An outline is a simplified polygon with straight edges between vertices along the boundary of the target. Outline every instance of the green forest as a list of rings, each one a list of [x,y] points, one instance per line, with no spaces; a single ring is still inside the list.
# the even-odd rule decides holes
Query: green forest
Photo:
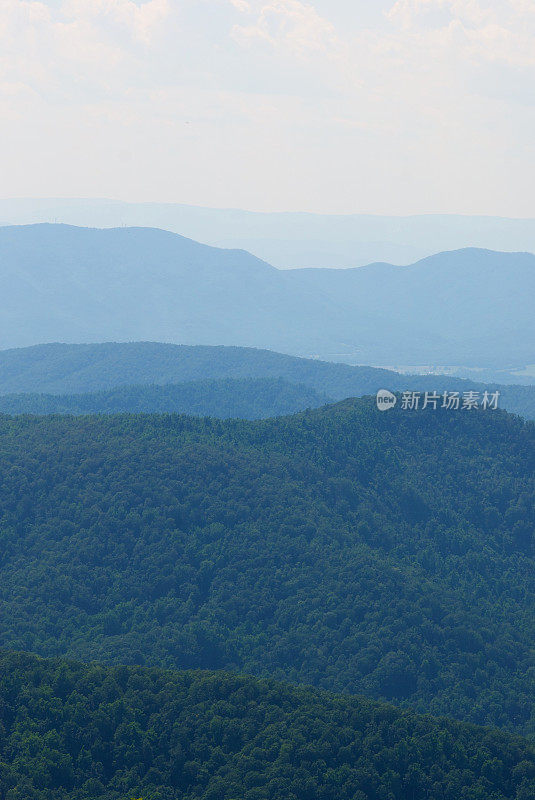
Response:
[[[535,426],[503,412],[392,411],[381,415],[366,399],[265,422],[225,421],[178,416],[0,417],[0,644],[4,648],[83,660],[184,669],[228,670],[375,698],[429,713],[532,735],[533,731],[534,500]]]
[[[175,672],[122,666],[109,668],[58,661],[42,661],[32,656],[0,653],[0,795],[3,800],[120,800],[142,797],[146,800],[534,800],[535,752],[527,742],[513,735],[445,720],[435,720],[371,701],[333,696],[319,691],[220,673],[200,672]]]
[[[195,381],[181,384],[127,386],[94,393],[66,395],[40,394],[21,394],[0,396],[0,413],[11,414],[49,414],[62,413],[78,415],[100,413],[176,413],[223,418],[259,419],[295,413],[310,408],[317,408],[333,400],[304,385],[294,384],[282,378],[223,378],[218,380]]]

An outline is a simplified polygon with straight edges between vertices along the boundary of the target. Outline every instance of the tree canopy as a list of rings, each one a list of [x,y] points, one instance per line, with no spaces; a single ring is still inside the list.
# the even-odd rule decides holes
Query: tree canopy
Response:
[[[421,711],[524,732],[532,731],[534,572],[533,562],[535,426],[501,412],[378,412],[365,400],[263,422],[223,421],[175,416],[0,418],[0,641],[5,648],[105,662],[238,671],[391,701]]]
[[[424,717],[383,704],[224,673],[174,672],[121,666],[112,668],[59,661],[43,661],[27,655],[0,654],[0,795],[3,800],[295,800],[532,800],[535,788],[535,751],[524,739],[494,730]]]

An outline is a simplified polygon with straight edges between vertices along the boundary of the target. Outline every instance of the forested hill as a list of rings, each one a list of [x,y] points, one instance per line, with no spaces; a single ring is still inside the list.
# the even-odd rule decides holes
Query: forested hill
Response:
[[[258,419],[289,414],[309,408],[316,408],[333,401],[308,386],[291,383],[283,378],[258,378],[224,379],[210,380],[160,386],[148,385],[120,387],[107,391],[76,395],[25,394],[0,396],[0,413],[15,414],[48,414],[61,413],[76,414],[132,412],[139,413],[177,413],[224,418]]]
[[[222,417],[233,416],[258,417],[273,416],[320,405],[326,402],[376,393],[379,389],[431,391],[469,391],[500,390],[500,407],[535,420],[535,386],[487,385],[448,376],[409,376],[387,370],[298,358],[266,350],[234,347],[185,346],[145,342],[78,345],[51,344],[0,352],[0,410],[6,413],[97,412],[129,411],[201,413]],[[258,384],[243,388],[236,384],[236,399],[229,382],[216,385],[215,381],[243,380],[282,380],[295,385],[293,389],[268,384],[263,388]],[[215,383],[173,390],[169,385],[207,381]],[[55,401],[46,394],[62,395]],[[303,386],[321,397],[303,391]],[[45,395],[26,397],[18,394]],[[73,397],[84,393],[91,397]]]
[[[268,350],[240,347],[175,345],[155,342],[106,342],[97,344],[50,344],[0,351],[0,394],[17,393],[38,393],[69,394],[102,391],[124,385],[145,384],[172,384],[210,379],[231,378],[283,378],[291,382],[304,384],[338,399],[370,393],[379,388],[390,386],[389,380],[399,380],[400,376],[395,372],[367,367],[358,367],[290,356]]]
[[[390,700],[428,712],[524,731],[532,730],[534,575],[533,551],[535,426],[501,412],[379,412],[365,399],[265,422],[226,421],[170,416],[0,418],[0,642],[3,647],[78,658],[184,668],[232,669]]]
[[[107,668],[0,654],[0,795],[7,800],[119,800],[138,797],[149,800],[386,800],[533,800],[535,788],[535,752],[525,740],[493,730],[424,717],[361,699],[337,697],[317,691],[220,673],[192,672],[176,673],[125,667]]]

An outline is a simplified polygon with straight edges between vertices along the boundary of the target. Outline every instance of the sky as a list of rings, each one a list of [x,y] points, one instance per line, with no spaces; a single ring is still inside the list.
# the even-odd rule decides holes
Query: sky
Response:
[[[196,0],[0,0],[0,197],[102,197],[272,211],[393,214],[450,213],[535,217],[535,0]]]

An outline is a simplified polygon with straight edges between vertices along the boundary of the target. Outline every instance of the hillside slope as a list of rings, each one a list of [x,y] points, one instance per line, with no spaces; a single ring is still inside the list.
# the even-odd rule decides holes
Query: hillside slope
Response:
[[[227,422],[172,416],[0,418],[0,644],[4,647],[83,659],[189,668],[232,669],[386,699],[427,711],[524,731],[533,729],[534,496],[535,434],[533,426],[500,412],[391,412],[382,415],[365,401],[355,402],[265,422]]]
[[[359,699],[337,697],[310,690],[216,673],[177,673],[121,667],[106,668],[54,661],[45,662],[24,655],[0,655],[0,792],[6,800],[123,800],[127,797],[142,797],[146,800],[236,800],[377,800],[382,797],[391,800],[531,800],[535,786],[535,751],[522,739],[494,731],[418,716]]]
[[[36,393],[69,394],[101,391],[124,385],[145,384],[171,384],[209,379],[232,378],[283,378],[291,382],[304,384],[338,399],[373,392],[375,387],[391,386],[401,376],[391,371],[367,367],[358,367],[290,356],[272,351],[253,348],[214,346],[190,346],[151,342],[106,342],[94,344],[66,344],[54,343],[0,351],[0,395],[12,393]]]
[[[49,344],[0,352],[0,411],[7,413],[30,413],[96,411],[129,411],[207,413],[217,416],[272,416],[319,405],[325,402],[377,393],[378,389],[432,391],[501,391],[500,407],[535,420],[535,387],[476,383],[449,376],[412,376],[370,367],[359,367],[294,357],[270,351],[249,348],[186,346],[147,342],[109,343],[85,345]],[[274,384],[250,386],[253,405],[250,409],[243,405],[244,396],[238,384],[234,384],[238,396],[233,401],[230,381],[252,380],[257,381],[282,381],[294,388],[279,386],[283,396],[287,394],[290,405],[281,404]],[[171,384],[198,383],[197,388],[172,389]],[[65,395],[60,398],[24,396],[29,394]],[[207,380],[222,383],[209,386],[202,383]],[[185,391],[188,399],[181,404]],[[72,395],[90,394],[85,398]]]
[[[259,419],[293,413],[310,408],[317,408],[333,400],[305,386],[291,383],[281,378],[243,378],[200,381],[179,384],[135,386],[122,387],[104,392],[68,395],[25,394],[0,396],[0,413],[11,414],[80,414],[103,413],[111,414],[124,412],[139,413],[178,413],[225,418]]]
[[[379,264],[352,270],[277,270],[246,252],[214,249],[166,231],[138,228],[96,230],[57,225],[0,228],[0,283],[5,309],[0,321],[0,348],[55,341],[154,340],[192,344],[257,346],[300,355],[379,364],[449,364],[502,367],[534,364],[535,321],[532,312],[532,299],[535,294],[535,256],[524,253],[500,253],[471,249],[438,254],[406,268]]]

